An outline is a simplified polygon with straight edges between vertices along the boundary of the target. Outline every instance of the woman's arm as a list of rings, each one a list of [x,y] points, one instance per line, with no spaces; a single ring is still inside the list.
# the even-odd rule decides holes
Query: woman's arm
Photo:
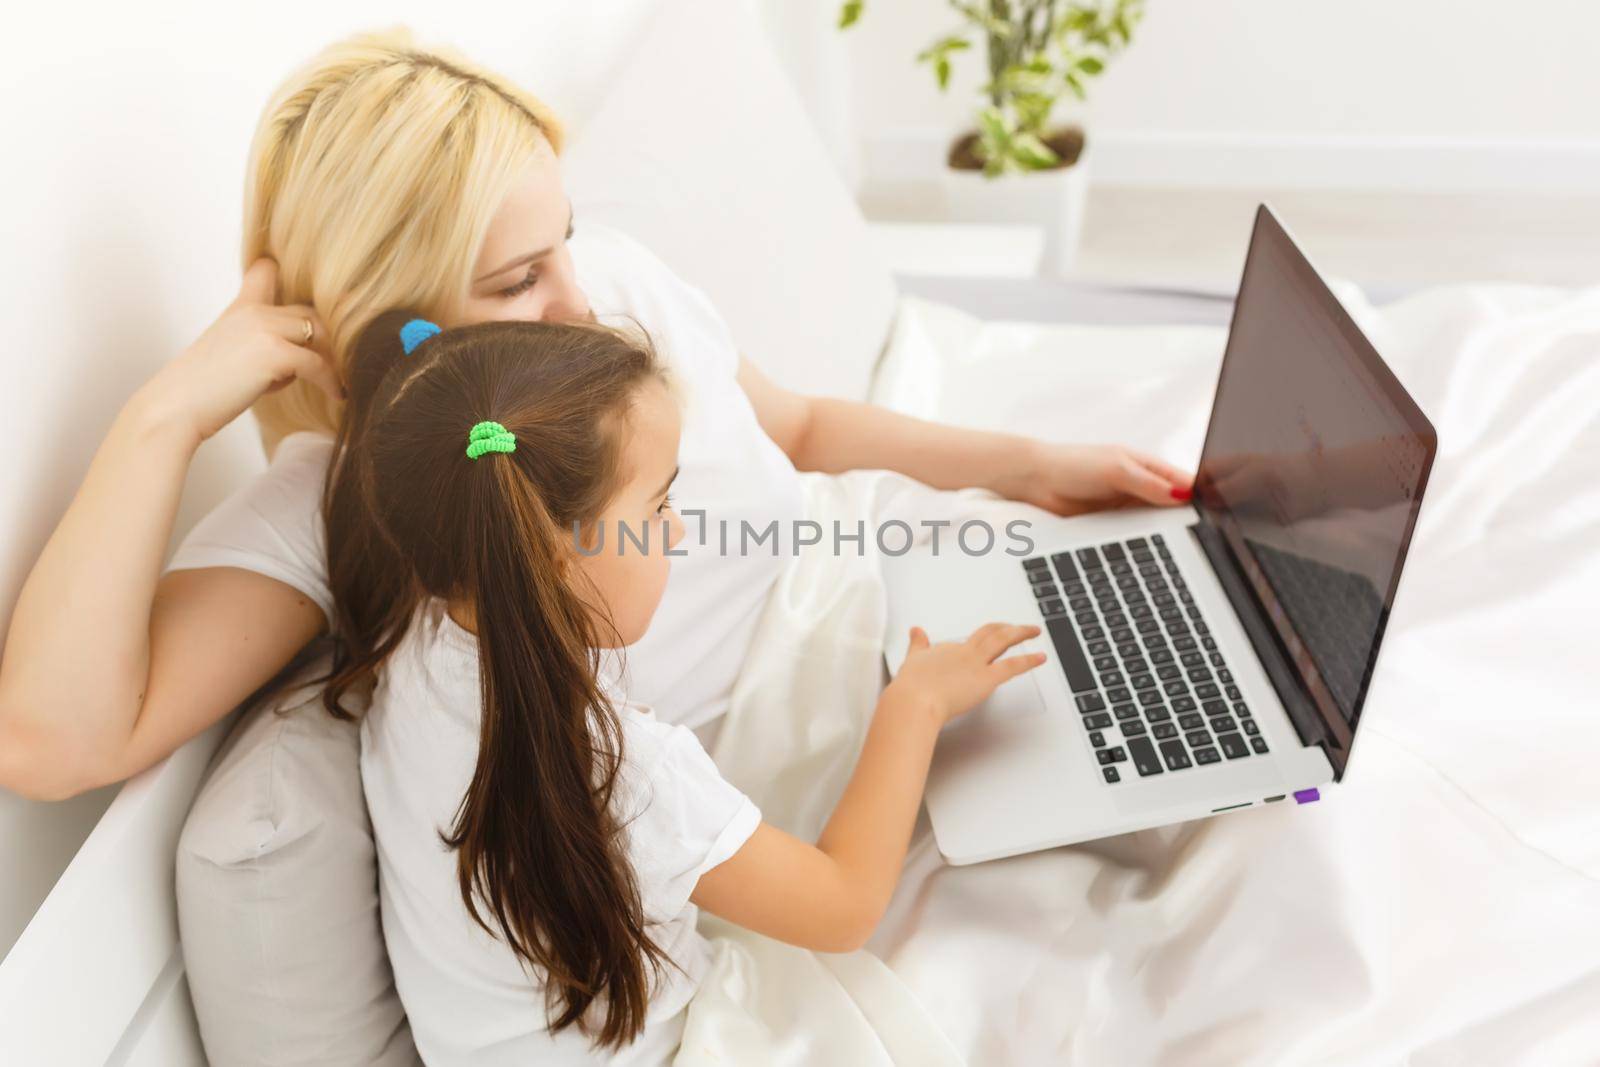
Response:
[[[963,642],[931,646],[921,629],[913,629],[910,650],[900,673],[881,696],[853,776],[815,846],[810,845],[764,823],[735,855],[701,877],[692,896],[694,903],[731,922],[784,941],[817,951],[842,952],[857,949],[869,938],[887,906],[902,868],[938,733],[946,722],[983,701],[998,685],[1044,662],[1041,653],[1000,658],[1011,647],[1040,633],[1038,627],[989,624]]]
[[[188,467],[198,445],[269,389],[301,374],[338,394],[338,381],[322,355],[300,344],[308,319],[316,336],[325,336],[311,309],[272,307],[276,266],[263,260],[248,271],[238,299],[198,341],[141,388],[118,415],[77,493],[21,589],[0,661],[0,785],[31,796],[57,799],[130,775],[158,760],[226,713],[279,670],[324,625],[320,609],[284,583],[231,568],[159,576]]]
[[[1049,444],[1020,436],[955,428],[910,417],[868,404],[834,398],[804,396],[778,387],[747,359],[741,359],[738,378],[762,426],[799,469],[835,473],[859,468],[892,469],[939,489],[979,487],[1065,515],[1131,504],[1168,505],[1189,499],[1193,478],[1158,459],[1122,447]]]

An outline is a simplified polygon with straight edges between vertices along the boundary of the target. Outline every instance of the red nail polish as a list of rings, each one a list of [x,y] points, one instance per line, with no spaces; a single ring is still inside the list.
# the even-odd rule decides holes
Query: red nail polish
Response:
[[[1174,487],[1169,491],[1173,499],[1179,501],[1189,501],[1192,497],[1192,490],[1184,487]]]

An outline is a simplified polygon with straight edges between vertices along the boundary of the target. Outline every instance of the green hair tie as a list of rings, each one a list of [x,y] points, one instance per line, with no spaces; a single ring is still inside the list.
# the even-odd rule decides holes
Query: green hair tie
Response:
[[[515,451],[516,439],[502,424],[494,421],[482,421],[473,426],[469,433],[469,443],[466,449],[466,455],[474,460],[489,452],[511,453]]]

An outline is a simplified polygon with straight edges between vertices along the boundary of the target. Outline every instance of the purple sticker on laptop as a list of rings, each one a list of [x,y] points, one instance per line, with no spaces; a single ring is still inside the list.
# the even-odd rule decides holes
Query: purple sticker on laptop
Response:
[[[1295,792],[1293,795],[1298,804],[1305,804],[1315,802],[1320,799],[1320,793],[1318,788],[1310,788]]]

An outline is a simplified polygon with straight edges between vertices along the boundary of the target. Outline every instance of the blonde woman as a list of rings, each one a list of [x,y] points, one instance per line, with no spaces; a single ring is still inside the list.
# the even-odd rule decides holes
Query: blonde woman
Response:
[[[778,388],[737,352],[708,300],[626,236],[574,222],[560,175],[561,125],[540,103],[505,79],[395,32],[337,42],[295,73],[268,104],[252,147],[243,238],[244,278],[237,298],[199,338],[137,392],[120,413],[19,595],[0,665],[0,784],[33,797],[59,798],[124,778],[158,761],[248,697],[329,626],[332,609],[320,501],[343,400],[341,380],[354,337],[385,308],[416,307],[446,327],[495,319],[559,320],[623,313],[645,325],[694,399],[683,433],[678,498],[718,522],[791,525],[801,506],[797,471],[887,467],[939,488],[979,486],[1062,513],[1186,498],[1190,478],[1156,460],[1116,447],[1069,447],[933,425],[847,400],[803,397]],[[714,544],[678,560],[649,636],[629,651],[629,695],[676,722],[696,727],[720,716],[781,560],[762,551],[720,553]],[[193,530],[164,574],[162,561],[190,460],[206,438],[253,406],[273,462]]]

